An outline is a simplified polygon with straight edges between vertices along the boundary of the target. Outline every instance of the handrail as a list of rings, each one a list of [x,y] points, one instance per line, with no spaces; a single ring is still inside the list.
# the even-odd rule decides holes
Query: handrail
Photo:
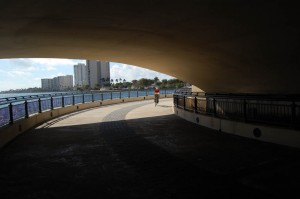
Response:
[[[195,92],[176,92],[174,93],[178,95],[195,96],[202,96],[216,98],[224,98],[229,99],[227,98],[236,99],[246,99],[265,100],[300,100],[300,94],[265,94],[245,93],[215,93]]]
[[[293,128],[300,128],[300,95],[273,95],[251,94],[221,94],[201,93],[201,95],[193,93],[176,93],[173,95],[174,99],[174,106],[180,109],[194,112],[198,114],[208,115],[219,118],[241,121],[249,123],[259,123],[283,126]]]
[[[9,102],[23,101],[27,99],[37,99],[43,97],[59,96],[70,95],[76,94],[76,92],[66,92],[62,93],[56,93],[42,94],[32,95],[18,96],[10,97],[0,98],[0,104],[11,103]],[[79,93],[82,94],[84,93]]]
[[[10,98],[0,98],[0,127],[10,124],[12,124],[17,120],[30,117],[30,115],[41,113],[46,111],[73,105],[78,104],[90,103],[91,102],[108,100],[129,98],[146,96],[150,96],[154,95],[152,90],[128,90],[124,91],[97,92],[81,93],[63,93],[59,95],[46,94],[38,95],[23,96]],[[166,89],[161,91],[161,95],[173,94],[175,89]],[[3,102],[2,99],[7,99],[7,101]]]

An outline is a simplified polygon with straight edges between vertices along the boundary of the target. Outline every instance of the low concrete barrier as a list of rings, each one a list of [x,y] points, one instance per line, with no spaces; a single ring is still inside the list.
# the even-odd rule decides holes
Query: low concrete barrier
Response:
[[[205,115],[198,114],[175,107],[174,108],[174,113],[180,117],[191,122],[219,131],[227,133],[245,137],[257,140],[283,145],[300,148],[300,131],[296,130],[270,126],[265,125],[241,122],[223,119]]]
[[[98,107],[106,105],[110,105],[114,104],[130,102],[148,100],[154,99],[154,96],[143,96],[139,97],[131,98],[116,99],[100,101],[91,102],[82,104],[78,104],[61,108],[59,108],[32,115],[28,118],[22,119],[18,121],[15,121],[12,125],[8,125],[0,129],[0,148],[1,148],[11,141],[17,136],[47,121],[67,114],[86,109]],[[161,95],[160,98],[172,98],[174,94],[167,94],[165,95]]]

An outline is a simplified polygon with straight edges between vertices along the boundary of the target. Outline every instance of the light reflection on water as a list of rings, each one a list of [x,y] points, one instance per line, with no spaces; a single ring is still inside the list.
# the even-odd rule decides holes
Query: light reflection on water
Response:
[[[6,93],[4,94],[0,93],[0,98],[4,98],[15,97],[21,96],[36,95],[45,94],[56,93],[54,92],[45,92],[41,93]],[[60,93],[59,91],[58,93]]]
[[[0,99],[2,98],[6,98],[22,96],[37,95],[47,94],[62,93],[67,93],[69,92],[41,92],[39,93],[0,93]],[[166,91],[167,94],[173,93],[174,91],[174,89],[162,89],[161,92],[163,95]],[[128,90],[123,90],[122,93],[122,97],[128,97]],[[137,95],[136,90],[131,90],[130,92],[133,98],[135,95]],[[140,90],[139,93],[139,95],[147,93],[146,92],[146,90]],[[118,93],[121,91],[112,91],[113,92],[113,96],[114,95],[120,96],[119,95]],[[148,91],[147,89],[148,94],[152,95],[153,90],[149,89]],[[108,92],[102,92],[106,94],[104,95],[109,95],[110,97],[110,91]],[[72,93],[73,92],[71,92],[68,93]],[[83,94],[81,93],[80,93],[78,94]]]

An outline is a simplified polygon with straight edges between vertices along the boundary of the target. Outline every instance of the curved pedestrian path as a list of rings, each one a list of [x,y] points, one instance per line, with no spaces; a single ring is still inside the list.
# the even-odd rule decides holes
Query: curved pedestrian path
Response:
[[[224,197],[237,198],[249,198],[266,197],[279,198],[298,193],[300,172],[300,153],[297,149],[266,143],[226,134],[205,128],[188,122],[174,115],[172,111],[172,99],[164,99],[155,107],[153,101],[144,101],[105,106],[74,113],[55,119],[19,136],[15,140],[0,151],[0,195],[1,199],[12,198],[136,198],[218,198]]]

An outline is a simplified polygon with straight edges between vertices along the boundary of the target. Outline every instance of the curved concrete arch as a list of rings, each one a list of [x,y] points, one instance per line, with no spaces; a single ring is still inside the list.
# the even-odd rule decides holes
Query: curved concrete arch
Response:
[[[225,2],[220,0],[162,1],[154,0],[150,1],[132,0],[127,1],[119,0],[93,0],[89,1],[75,0],[71,1],[35,0],[26,1],[16,0],[12,1],[1,2],[0,9],[0,58],[24,58],[28,57],[97,59],[125,63],[139,66],[165,73],[189,82],[201,88],[207,92],[234,92],[277,93],[300,93],[300,85],[299,48],[299,16],[298,7],[287,1],[248,1],[230,0]]]

